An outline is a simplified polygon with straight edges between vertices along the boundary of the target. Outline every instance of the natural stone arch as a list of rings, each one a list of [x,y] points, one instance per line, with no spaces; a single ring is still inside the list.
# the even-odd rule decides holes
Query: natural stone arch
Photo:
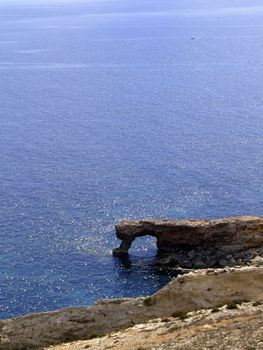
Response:
[[[127,254],[133,241],[138,237],[149,235],[156,237],[157,241],[157,246],[160,251],[172,252],[182,248],[188,247],[189,249],[198,248],[208,249],[212,247],[216,247],[222,250],[231,251],[244,250],[263,246],[263,217],[244,216],[244,217],[225,218],[216,220],[148,220],[134,221],[124,220],[116,226],[116,235],[122,241],[120,247],[112,251],[115,256]]]

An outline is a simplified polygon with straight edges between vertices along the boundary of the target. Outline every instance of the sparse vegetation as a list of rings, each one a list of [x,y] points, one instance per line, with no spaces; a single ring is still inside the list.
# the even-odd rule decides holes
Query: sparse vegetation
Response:
[[[262,301],[255,301],[257,302],[253,302],[252,306],[258,306],[262,305]]]
[[[154,298],[149,296],[150,297],[145,297],[143,302],[145,303],[143,304],[149,307],[155,304],[156,302]]]
[[[238,305],[234,300],[233,302],[229,302],[226,306],[227,309],[238,309]]]
[[[183,320],[187,318],[188,317],[186,312],[181,311],[177,311],[172,314],[170,315],[175,318],[180,318],[178,319]]]
[[[227,309],[238,309],[238,305],[240,305],[244,303],[249,302],[247,299],[236,299],[238,300],[234,300],[228,303],[226,306]]]
[[[249,302],[249,300],[247,299],[239,299],[235,301],[237,305],[241,305],[241,304]]]
[[[214,307],[211,311],[212,313],[216,313],[220,311],[221,310],[217,307]]]
[[[100,337],[101,336],[97,334],[94,334],[90,335],[87,339],[89,340]]]

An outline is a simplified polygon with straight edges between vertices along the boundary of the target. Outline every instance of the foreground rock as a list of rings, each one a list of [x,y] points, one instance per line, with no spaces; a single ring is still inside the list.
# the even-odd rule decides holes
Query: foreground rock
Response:
[[[183,313],[212,307],[225,304],[237,300],[249,300],[258,301],[263,299],[263,267],[246,267],[238,269],[231,268],[227,269],[201,270],[178,277],[152,296],[144,298],[103,300],[99,302],[94,306],[89,308],[71,308],[52,312],[33,314],[4,321],[0,321],[0,350],[27,350],[37,348],[42,348],[49,345],[104,335],[117,330],[139,324],[158,317],[166,318],[179,312]]]
[[[115,227],[117,236],[122,242],[119,248],[115,249],[113,252],[116,256],[127,254],[132,242],[138,237],[149,235],[156,237],[158,250],[169,254],[170,259],[166,260],[169,264],[173,263],[185,268],[196,268],[217,267],[241,265],[248,263],[259,265],[263,264],[263,217],[245,217],[227,218],[215,220],[159,220],[123,221]]]
[[[225,306],[208,310],[202,310],[163,319],[155,319],[143,324],[138,325],[116,333],[111,334],[101,338],[64,344],[49,348],[48,350],[82,350],[86,349],[99,350],[104,350],[108,349],[117,350],[121,350],[125,349],[130,350],[174,350],[185,349],[192,350],[215,349],[220,350],[233,349],[238,350],[251,349],[258,350],[263,349],[263,305],[256,303],[242,303],[241,305],[229,304]]]

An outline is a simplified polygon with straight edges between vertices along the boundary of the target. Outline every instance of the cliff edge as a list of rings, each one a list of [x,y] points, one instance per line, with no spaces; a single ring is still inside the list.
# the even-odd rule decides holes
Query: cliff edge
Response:
[[[263,217],[244,216],[242,217],[225,218],[214,220],[159,220],[155,219],[135,221],[129,220],[125,220],[116,225],[116,235],[122,241],[120,247],[113,250],[115,256],[127,255],[133,241],[138,237],[149,235],[156,237],[157,248],[161,253],[165,253],[169,256],[168,263],[187,268],[202,268],[244,265],[248,263],[255,264],[263,263]]]
[[[151,296],[136,298],[101,300],[91,307],[67,308],[52,312],[37,313],[2,321],[0,321],[0,350],[21,350],[42,349],[48,346],[81,340],[92,342],[69,345],[61,345],[61,349],[81,349],[85,348],[104,349],[103,340],[92,341],[87,339],[102,337],[110,333],[130,328],[127,334],[122,333],[120,337],[127,340],[124,344],[126,349],[134,349],[136,341],[128,348],[128,333],[133,334],[136,339],[140,337],[140,324],[144,333],[148,332],[146,323],[157,318],[165,321],[157,321],[158,327],[147,335],[154,340],[158,334],[165,334],[163,323],[168,323],[178,342],[168,335],[161,339],[156,349],[198,349],[199,344],[208,349],[211,343],[199,343],[200,338],[197,330],[204,331],[210,329],[208,339],[218,338],[216,348],[221,349],[220,336],[216,333],[217,327],[213,325],[214,319],[223,326],[222,336],[232,329],[230,343],[224,348],[231,348],[235,334],[235,321],[243,330],[242,337],[255,327],[262,330],[262,310],[259,306],[263,301],[263,217],[239,217],[214,220],[158,220],[124,221],[116,226],[117,235],[122,241],[121,247],[114,250],[115,255],[127,254],[133,240],[138,237],[149,234],[156,237],[158,249],[169,254],[165,258],[169,263],[173,262],[177,266],[190,267],[193,271],[175,278],[166,286]],[[221,305],[235,305],[250,301],[244,311],[231,321],[227,321],[228,317]],[[185,324],[181,327],[176,318],[180,318],[193,311],[193,323],[189,325],[189,335],[193,331],[193,338],[187,338]],[[262,349],[263,344],[257,331],[255,341],[259,342],[251,348]],[[154,349],[150,341],[135,349]],[[216,310],[221,307],[218,318],[212,317],[211,308]],[[200,323],[196,323],[198,312],[207,316]],[[123,349],[123,345],[119,347],[109,343],[110,348]],[[184,347],[188,341],[190,347]],[[243,350],[250,347],[239,347]],[[258,309],[252,308],[258,305]],[[195,345],[192,339],[196,339]],[[180,338],[182,343],[180,348]]]
[[[250,300],[256,302],[263,300],[263,267],[246,267],[237,269],[233,268],[201,270],[177,277],[155,294],[144,298],[100,300],[93,307],[72,308],[64,309],[53,312],[37,313],[7,320],[0,322],[0,350],[20,350],[41,349],[48,346],[76,340],[86,339],[103,335],[149,321],[156,318],[166,318],[170,316],[202,309],[206,309],[240,300]]]

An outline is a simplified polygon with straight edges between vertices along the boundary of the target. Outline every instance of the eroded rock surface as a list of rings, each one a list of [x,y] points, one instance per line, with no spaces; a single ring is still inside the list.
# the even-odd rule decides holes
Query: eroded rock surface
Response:
[[[251,300],[255,301],[263,299],[263,267],[248,267],[237,269],[232,268],[226,269],[216,269],[200,270],[178,277],[152,296],[143,298],[102,300],[92,307],[88,308],[70,308],[51,312],[31,314],[26,316],[0,321],[0,350],[28,350],[36,348],[40,349],[46,346],[76,340],[85,339],[95,336],[102,335],[159,317],[165,318],[177,312],[188,312],[201,309],[214,307],[216,305],[223,305],[235,300]]]
[[[104,337],[95,339],[63,344],[49,348],[47,350],[82,350],[86,349],[99,350],[105,350],[107,349],[116,350],[202,350],[206,349],[229,350],[263,350],[263,305],[256,303],[241,303],[231,310],[231,305],[229,305],[208,310],[202,310],[179,315],[163,319],[154,319],[146,323],[134,326],[122,331],[110,334]]]
[[[195,247],[199,246],[208,247],[219,247],[229,246],[233,248],[245,248],[258,247],[263,245],[263,217],[244,216],[244,217],[225,218],[216,220],[147,220],[135,221],[125,220],[116,225],[116,233],[118,238],[128,245],[135,239],[140,236],[149,235],[156,237],[158,248],[163,251],[172,251],[184,246]]]
[[[224,247],[206,247],[208,248],[200,247],[194,247],[190,249],[184,248],[179,248],[173,252],[167,253],[160,255],[158,260],[158,264],[163,267],[168,267],[168,268],[177,270],[179,267],[185,269],[196,269],[220,267],[229,267],[246,265],[257,266],[263,266],[263,247],[254,248],[246,249],[239,249],[231,250]]]
[[[134,221],[124,220],[116,226],[116,233],[118,238],[122,241],[121,246],[112,252],[116,255],[127,254],[132,242],[138,237],[149,235],[156,237],[158,250],[160,251],[172,254],[175,263],[182,267],[191,268],[197,268],[216,267],[240,265],[249,262],[258,257],[258,264],[263,255],[263,217],[257,217],[245,216],[241,217],[226,218],[215,220],[148,220]]]

